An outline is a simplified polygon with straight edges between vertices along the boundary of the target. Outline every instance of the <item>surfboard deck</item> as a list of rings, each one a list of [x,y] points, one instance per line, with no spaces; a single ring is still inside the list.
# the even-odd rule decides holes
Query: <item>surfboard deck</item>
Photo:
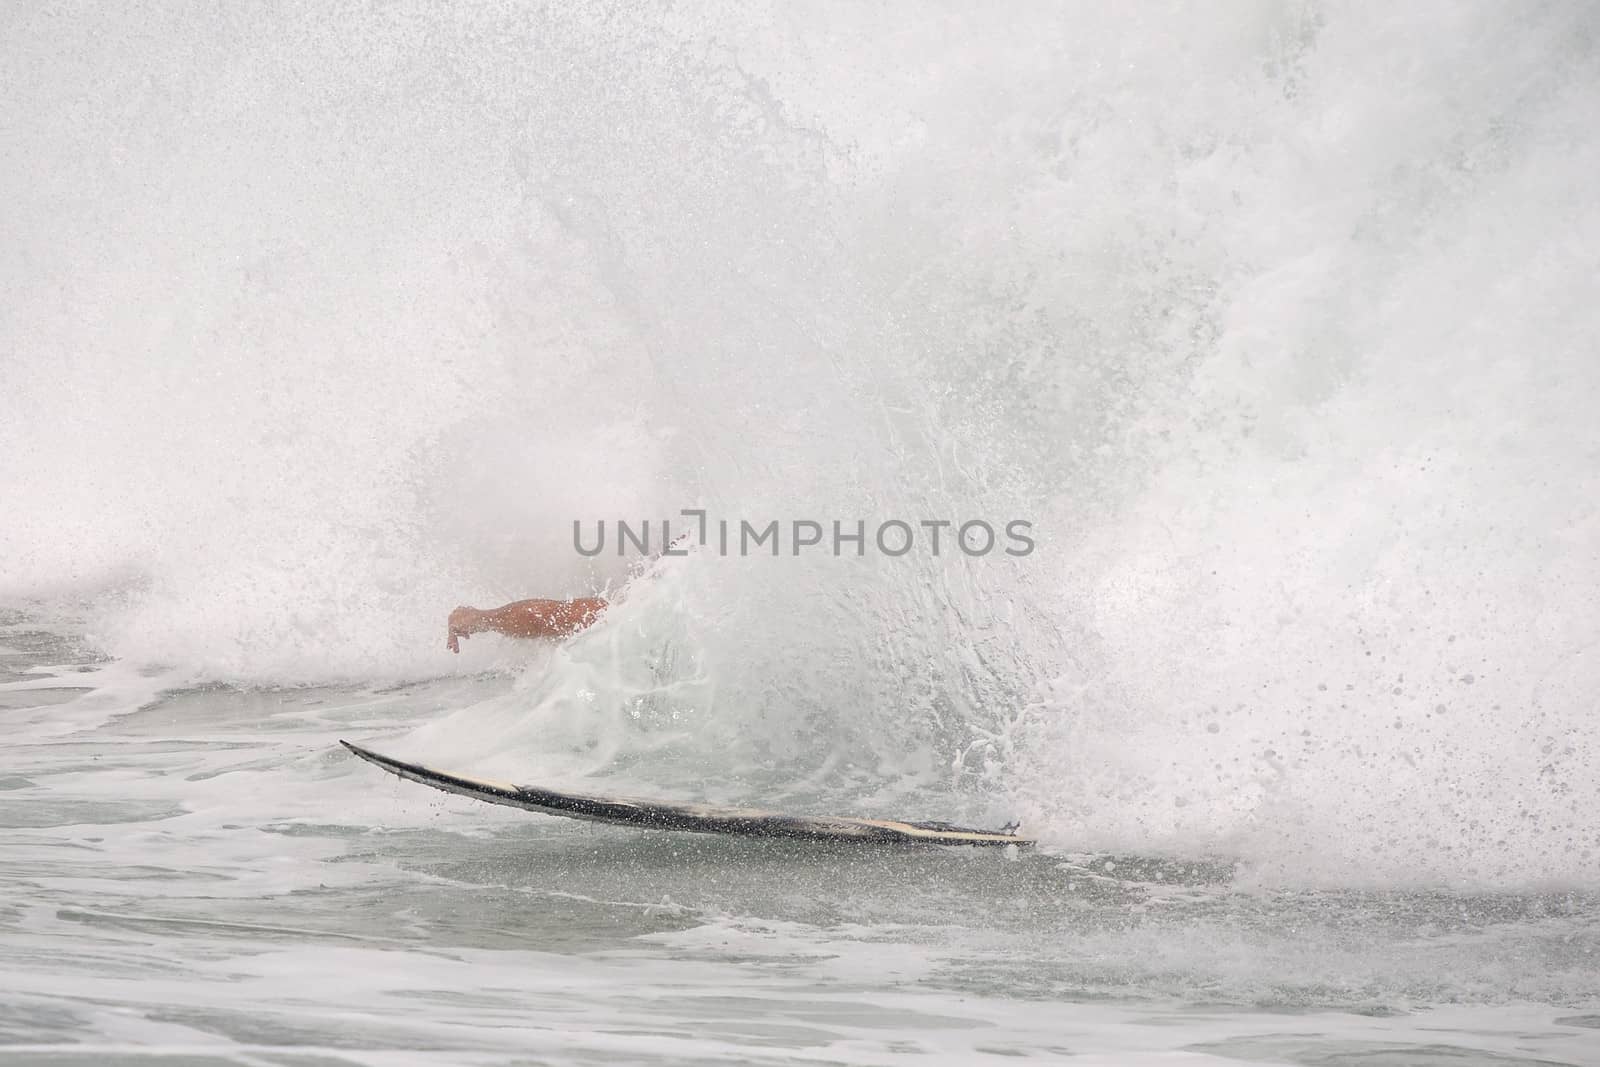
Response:
[[[403,778],[447,792],[489,802],[553,815],[645,829],[727,834],[752,837],[888,845],[1032,846],[1034,842],[1007,830],[979,830],[937,822],[916,822],[845,817],[792,815],[755,809],[724,808],[692,804],[657,802],[620,797],[587,795],[466,777],[395,759],[342,740],[341,744],[356,756]]]

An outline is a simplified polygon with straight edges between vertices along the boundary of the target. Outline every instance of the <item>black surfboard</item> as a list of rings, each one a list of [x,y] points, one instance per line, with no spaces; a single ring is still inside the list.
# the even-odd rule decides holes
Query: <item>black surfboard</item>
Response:
[[[1032,846],[1033,840],[1017,836],[1011,829],[978,830],[937,822],[919,822],[843,817],[791,815],[761,810],[723,808],[691,804],[655,802],[619,797],[586,795],[477,779],[437,770],[385,756],[345,741],[339,742],[357,756],[403,778],[445,791],[493,803],[554,815],[646,829],[728,834],[754,837],[896,845]]]

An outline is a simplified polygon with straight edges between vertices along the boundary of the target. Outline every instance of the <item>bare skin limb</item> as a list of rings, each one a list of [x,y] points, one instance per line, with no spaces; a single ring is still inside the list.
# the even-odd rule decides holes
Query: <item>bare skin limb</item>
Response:
[[[558,639],[572,635],[594,623],[608,606],[608,601],[597,597],[582,597],[565,600],[531,599],[513,602],[498,608],[484,609],[462,606],[451,612],[448,621],[447,650],[459,653],[459,640],[481,632],[493,632],[512,637],[528,639]]]

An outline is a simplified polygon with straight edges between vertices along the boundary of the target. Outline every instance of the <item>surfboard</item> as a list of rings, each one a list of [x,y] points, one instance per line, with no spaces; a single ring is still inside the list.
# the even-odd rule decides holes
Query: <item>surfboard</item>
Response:
[[[917,822],[853,817],[792,815],[769,811],[641,800],[630,798],[581,794],[467,777],[386,756],[343,740],[339,743],[355,755],[402,778],[473,799],[553,815],[644,829],[737,835],[750,837],[888,845],[1032,846],[1034,841],[1016,835],[1013,829],[983,830],[930,821]]]

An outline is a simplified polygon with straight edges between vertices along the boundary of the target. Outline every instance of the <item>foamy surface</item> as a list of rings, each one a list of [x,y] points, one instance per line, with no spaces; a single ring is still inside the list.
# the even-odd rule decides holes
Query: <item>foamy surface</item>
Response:
[[[1600,1052],[1600,899],[1585,891],[1478,894],[1270,889],[1240,885],[1230,864],[1165,857],[846,849],[619,830],[506,811],[403,784],[343,755],[334,738],[354,733],[398,745],[442,704],[490,698],[509,681],[497,676],[390,688],[190,689],[153,693],[117,678],[114,665],[75,662],[72,640],[15,617],[7,628],[3,696],[10,755],[0,799],[5,904],[0,910],[0,1036],[8,1062],[225,1064],[986,1062],[1022,1057],[1093,1063],[1264,1062],[1294,1064],[1591,1063]]]

